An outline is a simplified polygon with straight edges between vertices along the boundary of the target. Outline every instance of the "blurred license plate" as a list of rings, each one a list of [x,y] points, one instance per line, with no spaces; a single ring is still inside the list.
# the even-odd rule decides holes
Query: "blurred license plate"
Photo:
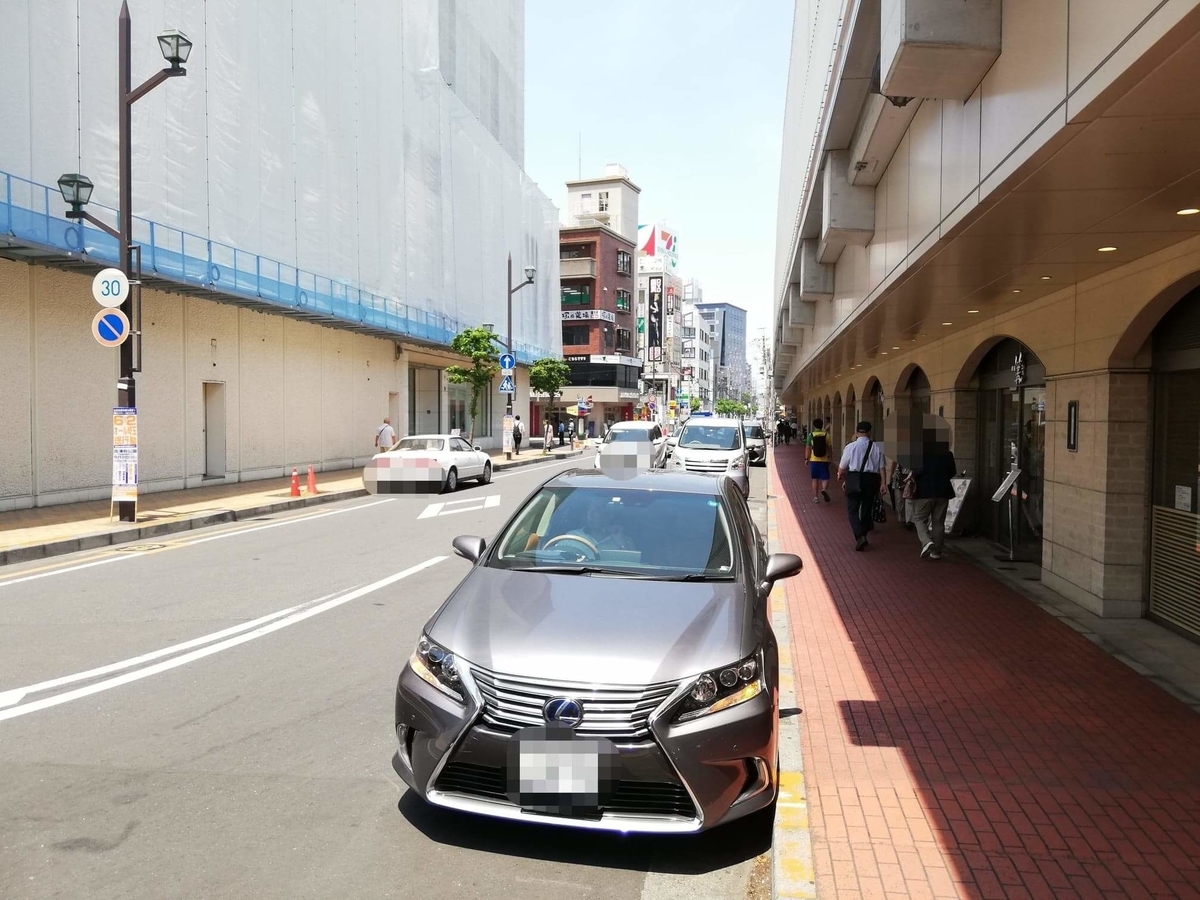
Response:
[[[616,748],[604,738],[579,738],[569,728],[547,727],[532,727],[520,730],[511,740],[508,763],[508,795],[513,802],[527,810],[562,815],[582,815],[596,812],[611,791],[616,767]]]

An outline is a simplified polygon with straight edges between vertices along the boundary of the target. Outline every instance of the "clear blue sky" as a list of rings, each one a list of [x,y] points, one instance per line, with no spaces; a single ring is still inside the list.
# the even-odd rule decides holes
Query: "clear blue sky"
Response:
[[[525,169],[561,210],[565,208],[565,181],[579,176],[579,140],[581,132],[583,177],[601,174],[606,163],[622,163],[641,190],[639,215],[642,225],[664,219],[678,234],[681,275],[701,281],[706,301],[731,301],[750,310],[749,341],[769,322],[772,302],[776,212],[783,111],[794,4],[791,0],[702,0],[663,4],[617,0],[601,3],[527,0]]]

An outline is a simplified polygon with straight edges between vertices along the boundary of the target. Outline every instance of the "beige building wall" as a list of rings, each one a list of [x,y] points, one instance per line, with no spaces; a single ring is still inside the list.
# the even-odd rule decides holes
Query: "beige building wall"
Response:
[[[190,487],[206,483],[205,382],[224,385],[226,474],[221,482],[276,477],[311,464],[319,471],[361,466],[372,456],[375,430],[389,410],[389,393],[398,393],[400,416],[393,424],[400,436],[408,432],[409,365],[447,366],[462,361],[452,354],[417,348],[382,339],[192,297],[146,289],[143,294],[144,368],[137,378],[139,421],[139,479],[142,492]],[[6,387],[0,399],[0,510],[108,497],[111,477],[111,409],[116,403],[118,352],[95,343],[89,325],[98,308],[91,296],[89,276],[0,259],[0,374]],[[504,397],[496,394],[492,404],[492,437],[475,441],[485,448],[501,446]],[[518,369],[514,410],[525,414],[529,404],[527,369]],[[440,430],[448,427],[447,378],[439,372]]]

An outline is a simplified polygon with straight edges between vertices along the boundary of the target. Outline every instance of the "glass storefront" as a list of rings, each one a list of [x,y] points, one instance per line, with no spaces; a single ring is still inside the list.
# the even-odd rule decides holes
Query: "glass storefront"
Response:
[[[458,384],[450,383],[447,388],[447,396],[449,428],[452,433],[456,430],[464,436],[472,433],[471,428],[470,411],[472,387],[468,384]],[[478,415],[473,433],[475,438],[492,436],[492,389],[484,390],[480,397]]]
[[[1033,353],[1016,341],[1005,339],[982,360],[976,375],[978,390],[978,452],[975,497],[975,524],[979,533],[1005,546],[1015,545],[1026,559],[1041,561],[1046,435],[1047,425],[1045,377],[1044,368]],[[1022,470],[1008,501],[997,503],[990,500],[1014,467]],[[1010,502],[1012,525],[1010,529]]]
[[[1149,596],[1150,616],[1200,639],[1200,297],[1190,295],[1180,300],[1157,327],[1154,338],[1155,395]]]

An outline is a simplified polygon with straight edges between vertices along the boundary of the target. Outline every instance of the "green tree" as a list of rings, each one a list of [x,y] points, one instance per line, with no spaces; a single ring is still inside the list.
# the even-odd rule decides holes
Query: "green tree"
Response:
[[[497,359],[499,352],[495,334],[482,326],[463,330],[454,337],[450,346],[454,352],[470,360],[471,366],[449,366],[446,370],[447,377],[454,384],[470,384],[472,389],[470,408],[471,421],[468,440],[472,445],[475,421],[478,414],[480,398],[485,390],[489,390],[493,379],[500,370]]]
[[[550,398],[550,405],[554,404],[555,399],[570,382],[570,368],[566,362],[561,359],[549,357],[536,360],[531,366],[529,376],[531,390],[540,393],[548,394]]]
[[[741,403],[735,400],[728,398],[722,398],[717,401],[715,407],[716,413],[721,416],[736,417],[744,416],[746,413],[746,407]]]

